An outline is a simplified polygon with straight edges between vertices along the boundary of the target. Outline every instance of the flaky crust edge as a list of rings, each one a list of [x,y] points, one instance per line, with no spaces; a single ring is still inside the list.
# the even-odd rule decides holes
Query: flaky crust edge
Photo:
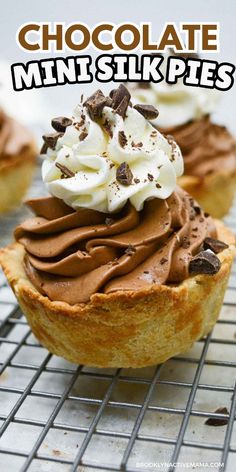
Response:
[[[2,214],[18,206],[21,202],[32,181],[33,175],[36,168],[36,160],[37,152],[35,144],[33,142],[25,149],[24,149],[18,154],[5,159],[0,159],[0,214]]]
[[[98,293],[93,295],[88,303],[71,306],[67,303],[52,301],[38,292],[28,279],[23,268],[24,247],[20,244],[15,243],[0,251],[0,261],[4,271],[33,332],[40,342],[51,352],[72,362],[98,367],[140,367],[161,363],[171,357],[189,349],[193,343],[211,330],[217,320],[221,307],[235,251],[235,238],[231,231],[220,222],[216,221],[218,238],[226,242],[230,246],[218,255],[222,263],[220,271],[213,276],[201,275],[190,277],[177,286],[154,285],[148,289],[132,292],[117,292],[109,294]]]
[[[231,206],[232,205],[236,187],[236,172],[223,170],[220,172],[214,172],[211,174],[201,177],[188,175],[184,175],[178,178],[178,184],[194,198],[206,212],[208,212],[212,217],[221,219],[228,213]]]

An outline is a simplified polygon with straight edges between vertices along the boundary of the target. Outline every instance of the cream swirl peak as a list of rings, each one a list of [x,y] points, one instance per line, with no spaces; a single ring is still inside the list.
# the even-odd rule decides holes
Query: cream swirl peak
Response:
[[[63,200],[66,204],[75,209],[86,208],[103,212],[115,212],[121,209],[129,200],[138,212],[142,209],[145,201],[153,198],[166,199],[173,193],[176,185],[176,177],[183,173],[183,161],[181,153],[175,142],[169,141],[158,132],[149,121],[156,118],[158,113],[154,106],[131,106],[129,91],[121,84],[117,89],[111,92],[110,97],[105,97],[100,90],[77,106],[72,119],[62,118],[52,120],[52,125],[57,132],[43,136],[45,142],[42,151],[46,156],[42,168],[43,181],[52,195]]]
[[[214,111],[219,100],[219,93],[217,90],[207,89],[191,86],[186,86],[181,79],[175,84],[169,84],[164,82],[157,84],[153,83],[141,84],[131,85],[130,90],[135,101],[145,104],[148,103],[154,103],[158,108],[160,113],[158,117],[154,120],[153,124],[159,127],[164,128],[172,127],[184,124],[192,120],[199,119],[206,115],[210,114]]]
[[[181,76],[175,84],[169,84],[165,81],[158,83],[140,83],[130,84],[129,88],[132,94],[132,98],[139,103],[151,103],[158,107],[159,115],[152,123],[159,128],[166,128],[173,127],[185,124],[190,121],[199,119],[214,112],[219,101],[220,93],[218,90],[214,89],[201,88],[189,85],[185,85]],[[190,53],[176,53],[170,48],[165,55],[161,68],[163,75],[166,76],[167,68],[167,61],[170,56],[177,56],[196,60],[199,58],[198,54]]]

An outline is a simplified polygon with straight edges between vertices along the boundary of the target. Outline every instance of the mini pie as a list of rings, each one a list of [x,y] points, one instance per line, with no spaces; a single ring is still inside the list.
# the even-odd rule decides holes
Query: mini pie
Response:
[[[232,204],[235,190],[236,164],[236,140],[225,127],[212,123],[208,115],[200,119],[186,123],[186,124],[167,129],[161,131],[168,135],[171,135],[179,145],[183,154],[185,169],[185,174],[179,178],[178,182],[180,186],[193,196],[206,211],[216,218],[221,218],[227,214]]]
[[[15,120],[7,116],[4,112],[0,110],[0,191],[1,195],[0,204],[0,214],[5,212],[19,205],[32,180],[33,173],[35,168],[36,152],[36,147],[32,137],[28,130]]]
[[[134,84],[131,89],[134,96],[134,101],[141,104],[150,103],[158,107],[159,115],[153,123],[162,134],[166,135],[167,139],[174,139],[180,147],[184,160],[184,175],[179,178],[178,184],[195,198],[205,211],[209,212],[214,218],[221,218],[228,213],[233,200],[235,189],[236,163],[236,140],[226,128],[211,121],[211,114],[216,107],[218,91],[187,86],[179,81],[176,85],[143,83]]]
[[[109,98],[98,91],[76,109],[72,121],[62,116],[52,121],[56,133],[44,136],[46,156],[43,167],[43,178],[52,196],[27,201],[35,215],[16,228],[15,234],[16,242],[1,251],[0,258],[3,269],[36,337],[49,351],[73,362],[100,367],[141,367],[163,362],[172,356],[187,350],[193,343],[211,330],[219,314],[235,251],[234,236],[222,223],[215,221],[184,191],[174,185],[182,170],[178,146],[165,140],[146,118],[156,115],[153,107],[135,109],[129,106],[130,96],[124,86],[120,86]]]

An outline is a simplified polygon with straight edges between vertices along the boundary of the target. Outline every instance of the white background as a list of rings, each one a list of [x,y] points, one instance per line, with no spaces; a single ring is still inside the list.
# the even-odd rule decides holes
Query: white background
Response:
[[[62,21],[66,23],[75,22],[84,22],[91,26],[102,21],[108,21],[116,23],[126,21],[138,22],[147,21],[152,21],[153,39],[157,39],[165,22],[173,21],[177,22],[200,21],[220,22],[220,54],[214,54],[214,60],[236,63],[235,41],[236,27],[236,0],[230,0],[160,0],[120,0],[116,1],[110,0],[43,0],[39,1],[25,0],[1,0],[0,30],[1,34],[0,49],[0,59],[6,59],[8,63],[21,62],[48,57],[52,57],[52,53],[46,54],[39,53],[29,54],[23,52],[17,45],[15,39],[16,32],[21,24],[30,21]],[[28,107],[29,117],[39,113],[44,116],[42,128],[49,129],[49,114],[55,115],[71,113],[82,92],[88,93],[96,88],[101,88],[101,84],[77,85],[69,85],[38,90],[33,93],[27,91],[23,93],[23,104],[11,89],[11,82],[9,78],[8,85],[11,96],[11,108],[24,115]],[[222,92],[222,99],[214,118],[219,122],[226,125],[236,133],[236,84],[230,91]],[[32,98],[33,94],[36,99],[36,103]],[[92,51],[86,51],[87,55]],[[71,55],[68,51],[65,55]],[[208,54],[204,54],[205,59]]]

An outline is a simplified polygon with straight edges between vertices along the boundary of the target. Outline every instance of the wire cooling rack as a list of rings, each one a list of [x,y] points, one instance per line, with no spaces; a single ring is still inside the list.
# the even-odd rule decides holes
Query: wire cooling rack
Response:
[[[0,470],[10,472],[22,471],[62,472],[73,471],[88,472],[104,470],[133,472],[150,470],[175,471],[186,469],[204,471],[209,469],[231,472],[236,471],[236,424],[235,420],[236,398],[236,266],[234,265],[220,318],[211,334],[193,345],[191,350],[170,360],[163,365],[141,369],[98,369],[74,365],[48,353],[33,336],[4,276],[0,274]],[[4,241],[9,239],[10,229],[24,216],[22,211],[2,220],[1,229]],[[225,221],[236,231],[236,206]],[[210,418],[221,420],[222,426],[211,426],[205,423]],[[219,408],[227,408],[223,413],[213,413]],[[37,195],[37,184],[33,190]]]

